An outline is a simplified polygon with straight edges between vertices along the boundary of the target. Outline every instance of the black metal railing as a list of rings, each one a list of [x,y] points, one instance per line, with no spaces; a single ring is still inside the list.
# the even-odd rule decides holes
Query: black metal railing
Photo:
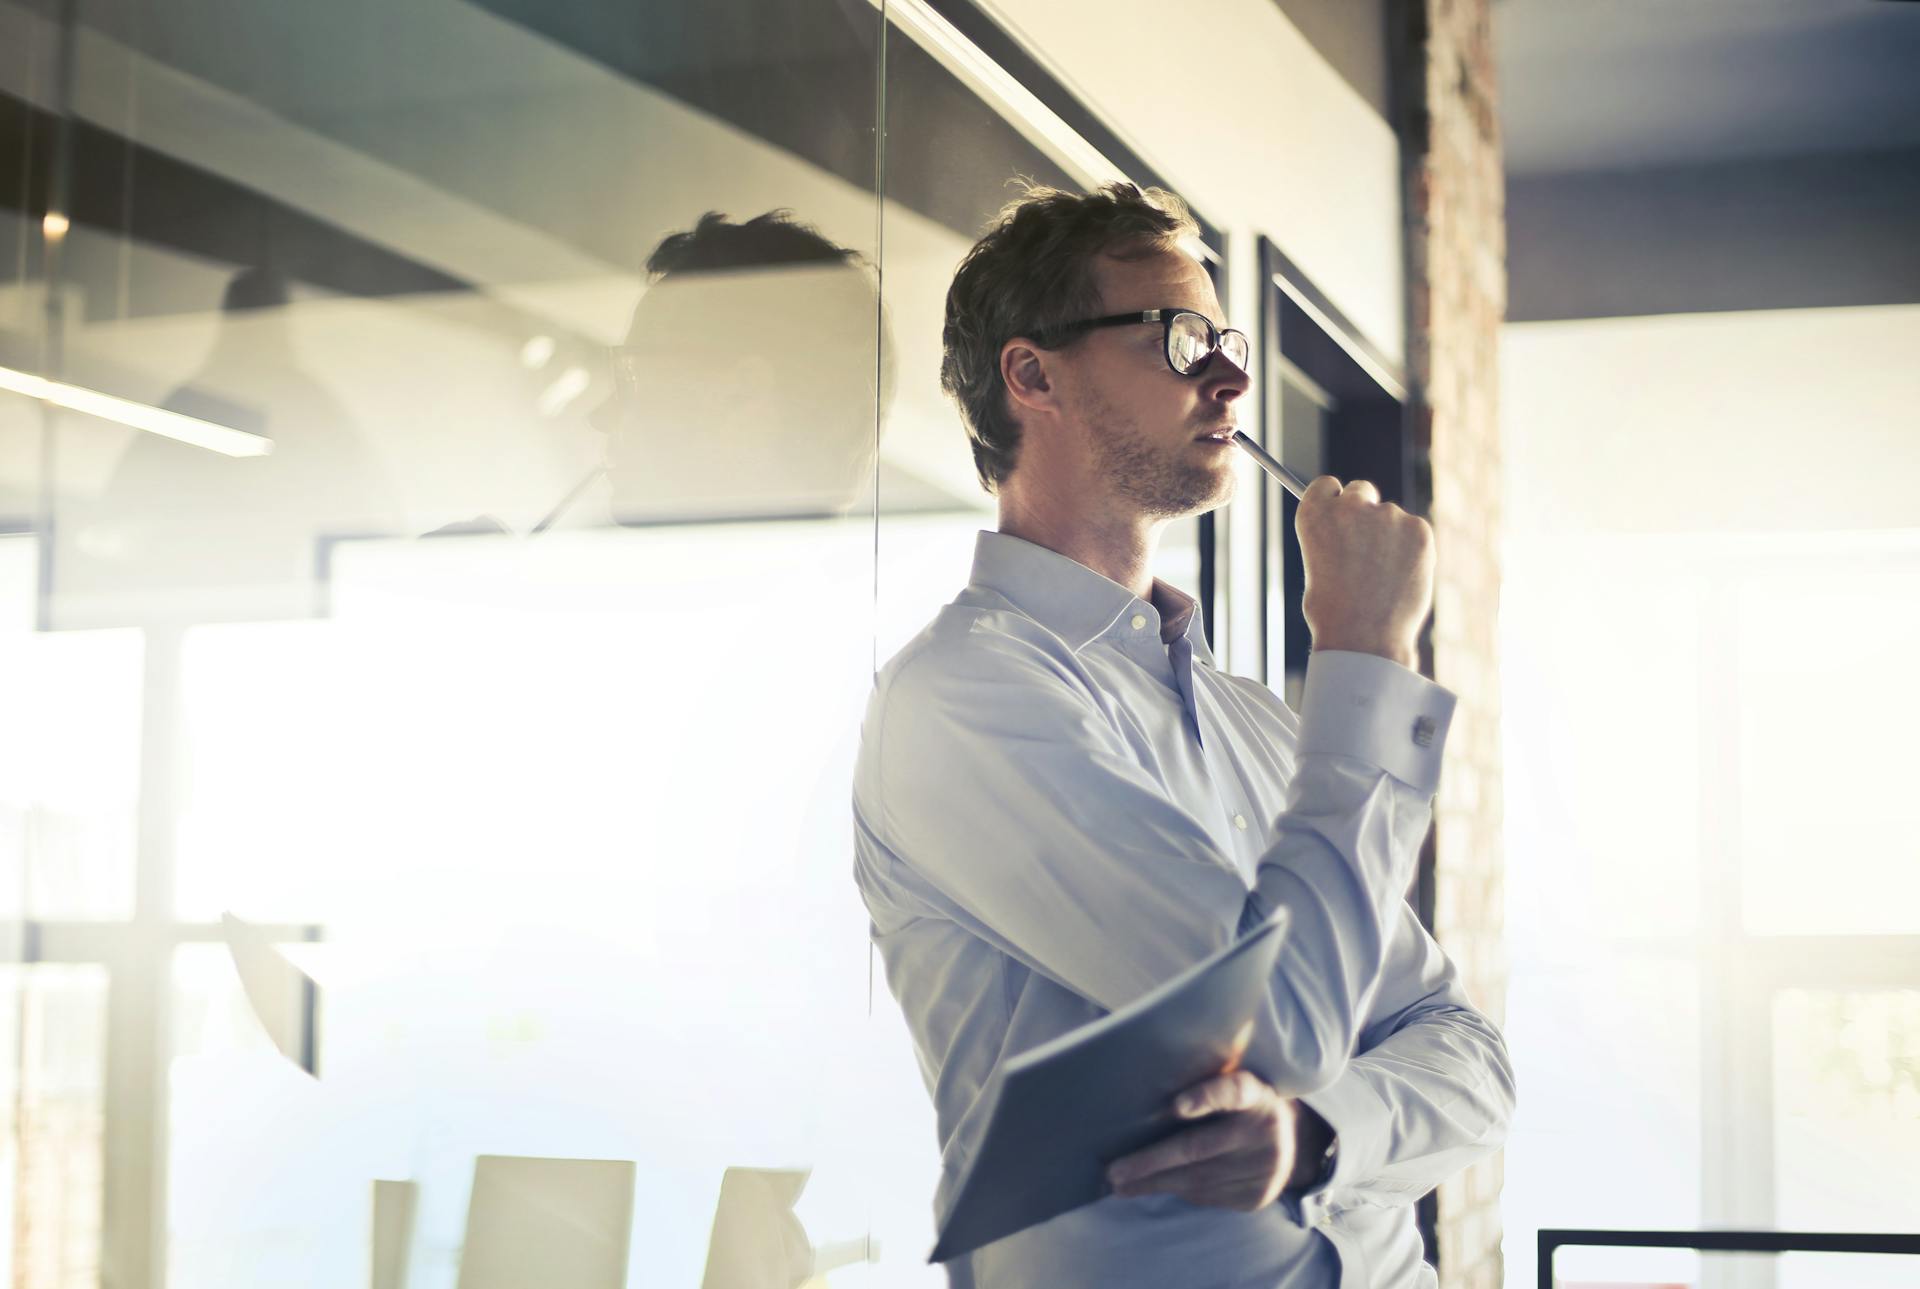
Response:
[[[1538,1230],[1538,1289],[1554,1289],[1554,1254],[1563,1246],[1595,1246],[1690,1249],[1705,1252],[1761,1253],[1812,1252],[1920,1255],[1920,1234],[1711,1230],[1689,1231],[1566,1229]]]

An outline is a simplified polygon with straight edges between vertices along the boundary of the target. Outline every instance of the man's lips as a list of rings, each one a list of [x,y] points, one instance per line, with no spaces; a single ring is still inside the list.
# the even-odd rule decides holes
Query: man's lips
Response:
[[[1237,427],[1233,425],[1228,425],[1207,432],[1197,437],[1197,441],[1206,441],[1224,443],[1230,443]]]

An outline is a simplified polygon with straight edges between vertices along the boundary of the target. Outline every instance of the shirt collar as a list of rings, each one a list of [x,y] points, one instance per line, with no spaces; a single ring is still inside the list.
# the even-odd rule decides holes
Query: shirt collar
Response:
[[[1212,661],[1192,598],[1156,577],[1149,602],[1136,597],[1127,588],[1064,555],[1018,537],[994,531],[981,531],[977,536],[970,583],[1001,595],[1030,617],[1062,638],[1075,653],[1102,635],[1124,614],[1147,612],[1157,627],[1162,621],[1160,605],[1176,620],[1184,613],[1186,619],[1174,638],[1187,637],[1198,657]]]

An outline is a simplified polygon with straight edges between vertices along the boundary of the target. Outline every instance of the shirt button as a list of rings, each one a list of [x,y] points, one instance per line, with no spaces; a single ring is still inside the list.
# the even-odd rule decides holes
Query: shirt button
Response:
[[[1142,629],[1146,624],[1147,618],[1142,614],[1135,614],[1131,619],[1131,626],[1136,630]]]
[[[1243,814],[1235,814],[1233,821],[1237,829],[1244,831],[1248,828],[1248,823]]]

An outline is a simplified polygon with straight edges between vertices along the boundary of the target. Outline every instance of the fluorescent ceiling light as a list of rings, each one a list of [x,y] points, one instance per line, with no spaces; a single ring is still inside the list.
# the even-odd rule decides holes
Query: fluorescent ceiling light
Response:
[[[266,437],[81,387],[48,379],[0,366],[0,389],[156,434],[233,457],[268,456],[273,444]]]
[[[1021,83],[993,61],[925,0],[869,0],[883,15],[991,107],[1031,144],[1087,186],[1127,177]]]

